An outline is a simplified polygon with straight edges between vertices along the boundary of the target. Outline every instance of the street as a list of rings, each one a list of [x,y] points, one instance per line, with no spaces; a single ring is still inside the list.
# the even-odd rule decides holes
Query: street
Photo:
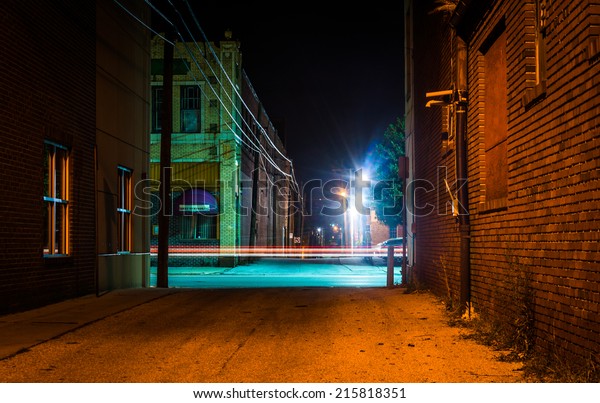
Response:
[[[231,268],[207,267],[169,267],[169,286],[187,288],[226,288],[283,287],[384,287],[387,283],[387,268],[383,259],[377,258],[372,264],[359,257],[327,257],[323,258],[262,258],[248,264],[244,264]],[[401,267],[394,267],[394,284],[401,284]],[[150,285],[156,286],[156,267],[152,267]]]

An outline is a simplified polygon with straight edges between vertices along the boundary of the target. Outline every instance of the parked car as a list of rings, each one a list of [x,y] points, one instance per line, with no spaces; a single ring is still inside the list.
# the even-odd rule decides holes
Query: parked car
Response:
[[[378,259],[382,259],[384,264],[387,264],[387,260],[388,248],[393,245],[394,249],[394,260],[395,264],[401,264],[403,256],[403,240],[402,236],[397,238],[391,238],[377,244],[373,249],[374,257]]]

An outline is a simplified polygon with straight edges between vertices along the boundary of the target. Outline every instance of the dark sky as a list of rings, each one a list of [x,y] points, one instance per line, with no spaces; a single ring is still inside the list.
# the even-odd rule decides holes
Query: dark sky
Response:
[[[354,7],[347,3],[333,6],[328,3],[286,2],[274,7],[270,4],[247,2],[236,5],[214,2],[193,2],[198,20],[210,40],[219,40],[226,29],[231,29],[235,38],[241,41],[242,65],[272,121],[283,120],[288,153],[293,161],[297,179],[304,181],[324,177],[331,168],[361,167],[370,148],[381,138],[386,127],[404,114],[403,31],[403,12],[401,3],[392,7],[389,2],[361,2],[362,7]]]

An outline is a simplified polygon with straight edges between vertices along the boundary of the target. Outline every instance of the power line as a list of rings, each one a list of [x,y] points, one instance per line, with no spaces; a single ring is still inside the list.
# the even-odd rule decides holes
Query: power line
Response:
[[[174,28],[180,38],[188,54],[192,59],[205,79],[213,93],[229,116],[234,123],[251,144],[248,144],[243,138],[239,137],[233,128],[226,121],[225,124],[236,139],[249,148],[257,152],[266,160],[278,171],[286,177],[290,178],[290,184],[294,185],[295,190],[300,194],[299,186],[296,179],[292,161],[284,155],[272,141],[268,134],[260,124],[252,112],[243,100],[210,43],[207,39],[194,14],[188,2],[186,1],[198,28],[202,33],[206,41],[205,46],[208,45],[216,61],[244,106],[251,116],[263,135],[270,144],[286,161],[290,163],[290,174],[282,170],[276,162],[272,158],[254,133],[251,127],[226,91],[225,92],[234,107],[254,138],[258,143],[259,150],[246,131],[241,127],[232,114],[208,79],[196,57],[189,48],[185,39],[175,24],[163,13],[148,0],[145,0],[148,5],[169,24]],[[116,4],[139,23],[164,41],[176,47],[174,42],[170,41],[139,18],[122,4],[117,0],[113,0]],[[204,57],[207,65],[211,70],[219,84],[223,89],[223,85],[211,65],[209,60],[203,53],[185,21],[175,6],[169,0],[169,4],[175,9],[192,38],[200,54]],[[191,75],[202,94],[206,99],[210,99],[204,91],[197,79],[191,68],[183,58],[183,60],[187,70]]]
[[[180,38],[189,56],[190,56],[210,87],[213,93],[230,117],[231,119],[240,130],[248,139],[256,147],[246,132],[239,125],[217,92],[208,79],[196,57],[189,48],[185,39],[176,25],[166,17],[166,15],[159,10],[148,0],[145,2],[160,15],[167,23],[173,27]],[[272,159],[262,145],[259,139],[251,132],[258,143],[258,146],[263,150],[265,154],[257,149],[244,142],[242,138],[239,137],[228,123],[225,123],[235,137],[241,142],[245,144],[252,149],[267,157],[269,163],[285,176],[289,176],[296,187],[298,186],[295,175],[291,175],[279,168],[278,164],[274,161]],[[199,52],[204,58],[208,67],[210,68],[221,87],[223,86],[210,64],[210,62],[204,55],[197,42],[198,41],[193,40]],[[198,82],[193,72],[188,64],[184,59],[184,63],[188,71],[192,76],[196,84],[204,96],[208,99],[202,87]],[[231,97],[227,96],[245,124],[251,129],[251,127],[237,108]],[[216,59],[223,71],[226,77],[232,82],[217,56]],[[270,140],[267,135],[267,139],[276,150],[281,154],[279,150]],[[176,10],[187,29],[187,26],[183,18],[177,9]],[[231,84],[237,95],[240,96],[240,101],[243,102],[239,93],[235,89],[235,85]],[[247,110],[257,123],[256,119],[249,109]],[[168,2],[174,7],[170,1]],[[292,163],[288,158],[288,162]],[[191,34],[188,27],[188,32]],[[163,38],[160,34],[159,37]]]
[[[194,12],[188,2],[186,1],[189,10],[205,40],[205,47],[208,46],[216,62],[221,69],[235,93],[238,95],[239,99],[262,132],[263,136],[280,155],[292,165],[292,161],[280,151],[278,147],[273,143],[268,134],[260,124],[241,96],[232,80],[219,59],[199,24]],[[185,20],[179,11],[170,0],[168,0],[178,15],[190,36],[198,51],[206,61],[208,67],[220,86],[224,88],[223,83],[219,80],[218,75],[214,70],[210,62],[198,44]],[[235,109],[254,137],[259,142],[259,146],[266,152],[259,139],[254,134],[250,125],[243,116],[228,93],[225,92],[234,109]],[[195,61],[197,66],[204,76],[205,75],[192,52],[188,50],[185,40],[178,29],[176,28],[178,33],[182,40],[189,54]],[[290,175],[296,186],[298,186],[295,174],[291,175],[280,170],[285,176]],[[175,27],[175,25],[170,21],[161,12],[161,16],[166,19],[169,23]],[[215,92],[215,96],[220,99],[224,109],[226,106]],[[244,128],[238,126],[245,135]],[[154,8],[148,0],[145,1]],[[274,164],[273,160],[270,164]]]
[[[193,19],[197,27],[201,33],[206,43],[208,44],[212,54],[215,59],[221,68],[229,82],[232,86],[239,97],[241,99],[242,103],[249,112],[263,132],[267,139],[280,155],[287,161],[291,163],[291,160],[286,157],[270,139],[267,134],[251,112],[248,106],[246,105],[238,91],[235,88],[235,86],[226,72],[208,39],[205,34],[200,25],[198,20],[195,15],[194,11],[187,0],[184,0]],[[190,31],[191,38],[194,39],[192,35]],[[168,1],[172,6],[171,0]],[[197,42],[194,40],[195,44]]]

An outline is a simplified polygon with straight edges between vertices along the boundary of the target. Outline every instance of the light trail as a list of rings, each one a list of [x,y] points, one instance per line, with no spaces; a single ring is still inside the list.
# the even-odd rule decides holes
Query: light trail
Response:
[[[246,247],[231,248],[215,246],[197,247],[199,246],[169,246],[169,256],[178,257],[286,257],[294,258],[313,257],[371,257],[382,258],[387,256],[387,250],[383,249],[372,248],[318,247],[254,247],[250,248]],[[395,247],[394,256],[398,256],[402,254],[402,247]],[[151,255],[157,255],[157,247],[153,246],[151,249]]]

